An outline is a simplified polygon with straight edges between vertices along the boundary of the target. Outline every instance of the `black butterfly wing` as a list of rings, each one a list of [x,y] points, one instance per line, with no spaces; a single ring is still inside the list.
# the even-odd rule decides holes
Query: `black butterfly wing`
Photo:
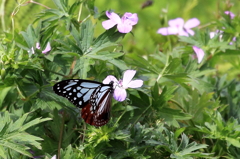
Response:
[[[106,124],[110,119],[111,102],[113,94],[113,83],[109,83],[111,84],[105,85],[103,84],[96,89],[91,95],[89,103],[83,108],[82,109],[81,115],[85,122],[91,125],[98,126],[102,126]]]
[[[93,93],[98,87],[102,85],[102,83],[94,81],[78,79],[70,79],[68,80],[64,80],[55,84],[53,87],[54,92],[57,94],[66,98],[76,106],[80,108],[82,108],[86,106],[89,102],[90,98]]]

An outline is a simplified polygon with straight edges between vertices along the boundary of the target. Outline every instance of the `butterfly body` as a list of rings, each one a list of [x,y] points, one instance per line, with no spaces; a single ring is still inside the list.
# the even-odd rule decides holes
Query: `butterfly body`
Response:
[[[53,86],[53,89],[55,93],[66,98],[75,105],[80,108],[82,108],[81,113],[82,118],[86,121],[85,122],[91,125],[98,126],[102,126],[106,124],[109,120],[110,118],[111,100],[113,95],[114,88],[113,90],[113,81],[108,84],[104,84],[99,82],[87,80],[77,79],[69,79],[71,80],[66,80],[59,82]]]

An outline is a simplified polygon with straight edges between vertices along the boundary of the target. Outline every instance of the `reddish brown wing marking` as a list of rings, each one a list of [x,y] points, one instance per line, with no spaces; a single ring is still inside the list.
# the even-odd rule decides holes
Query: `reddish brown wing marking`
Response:
[[[98,127],[107,124],[110,119],[111,101],[113,94],[113,88],[108,86],[99,86],[91,95],[89,103],[83,108],[82,107],[81,115],[85,122],[91,125],[97,126]],[[105,89],[104,87],[109,87]]]

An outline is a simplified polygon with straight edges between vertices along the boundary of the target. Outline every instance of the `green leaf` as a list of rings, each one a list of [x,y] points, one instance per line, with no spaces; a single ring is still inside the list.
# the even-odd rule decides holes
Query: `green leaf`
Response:
[[[192,118],[193,117],[189,114],[183,113],[181,110],[173,109],[165,107],[164,108],[163,107],[159,113],[160,116],[167,121],[176,120],[174,119],[179,120],[188,120]]]
[[[7,158],[6,154],[6,150],[2,147],[4,146],[0,146],[0,156],[3,158]]]
[[[67,12],[67,9],[68,5],[67,7],[68,3],[67,4],[68,0],[53,0],[53,1],[55,4],[61,11],[66,12]]]
[[[92,46],[90,54],[95,54],[99,51],[106,48],[113,46],[117,46],[116,42],[120,39],[124,37],[125,34],[122,34],[118,32],[114,32],[114,29],[111,29],[106,31],[94,40]]]
[[[111,59],[117,58],[124,55],[123,53],[110,53],[106,51],[107,52],[99,52],[99,54],[95,55],[91,54],[87,54],[86,57],[91,57],[89,58],[96,59],[106,61],[113,60]]]
[[[80,37],[81,38],[80,41],[81,47],[84,54],[86,54],[92,50],[88,50],[90,47],[92,43],[94,31],[93,30],[93,26],[91,21],[89,20],[85,21],[87,22],[82,23],[80,33],[81,34]]]
[[[12,88],[13,87],[4,87],[0,88],[0,93],[1,91],[0,96],[0,106],[4,105],[3,104],[3,102],[6,96]]]
[[[182,73],[178,73],[180,74],[166,75],[162,76],[165,77],[175,82],[180,84],[190,82],[190,78],[186,75],[188,74]]]
[[[123,60],[113,59],[108,61],[110,63],[111,63],[117,67],[122,70],[127,70],[128,68],[128,67],[124,61]]]
[[[0,114],[0,116],[2,120],[0,120],[0,124],[2,127],[0,135],[1,135],[0,141],[0,145],[4,147],[12,150],[27,156],[32,157],[31,153],[27,150],[31,149],[27,146],[31,145],[34,146],[39,149],[41,149],[41,144],[37,141],[42,140],[40,137],[38,137],[31,135],[24,131],[25,130],[38,124],[45,121],[50,120],[50,118],[40,119],[38,118],[27,123],[26,124],[24,123],[29,115],[29,113],[24,114],[23,116],[18,118],[14,123],[13,120],[8,112],[5,112]]]
[[[15,143],[17,142],[12,142],[8,141],[0,140],[0,145],[13,150],[26,156],[31,157],[32,157],[32,155],[29,151],[28,152],[29,148],[20,144]]]

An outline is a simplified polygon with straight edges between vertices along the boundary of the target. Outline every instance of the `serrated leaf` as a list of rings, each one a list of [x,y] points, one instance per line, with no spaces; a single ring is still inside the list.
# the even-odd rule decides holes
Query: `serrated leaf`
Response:
[[[168,108],[164,107],[164,109],[163,107],[159,113],[160,117],[161,117],[167,120],[174,120],[172,119],[181,120],[188,120],[192,118],[193,117],[189,114],[184,113],[180,110]]]
[[[41,119],[42,118],[37,118],[35,119],[30,121],[22,126],[19,130],[20,131],[24,131],[30,127],[31,127],[40,123],[47,121],[52,120],[51,118],[47,118]]]
[[[7,158],[6,154],[6,150],[2,147],[4,146],[0,146],[0,156],[5,159],[6,158]]]
[[[82,23],[81,28],[80,35],[81,33],[80,39],[81,37],[80,41],[81,47],[84,54],[86,54],[92,50],[88,50],[90,47],[92,43],[94,31],[93,30],[93,25],[91,21],[89,20],[85,21],[87,22]]]
[[[1,91],[0,96],[0,106],[2,106],[4,100],[9,91],[13,88],[11,87],[6,87],[4,88],[0,88],[0,93]]]
[[[55,4],[61,11],[66,12],[67,10],[67,2],[69,1],[61,0],[53,0],[53,1]]]
[[[89,58],[96,59],[106,61],[107,60],[108,61],[113,59],[124,55],[125,54],[119,53],[113,53],[105,52],[101,52],[101,56],[100,53],[96,55],[91,54],[87,54],[86,57],[91,57]]]
[[[32,155],[28,150],[29,148],[23,145],[22,145],[15,143],[7,141],[0,140],[0,145],[1,145],[8,148],[20,153],[26,156],[31,157],[32,157]]]
[[[121,38],[125,37],[123,36],[125,35],[118,32],[113,32],[116,30],[112,29],[111,29],[106,31],[94,40],[92,46],[90,54],[95,54],[99,51],[106,48],[113,46],[117,46],[116,42]]]
[[[111,63],[117,67],[122,70],[127,70],[128,68],[126,64],[123,60],[113,59],[108,61],[110,63]]]

